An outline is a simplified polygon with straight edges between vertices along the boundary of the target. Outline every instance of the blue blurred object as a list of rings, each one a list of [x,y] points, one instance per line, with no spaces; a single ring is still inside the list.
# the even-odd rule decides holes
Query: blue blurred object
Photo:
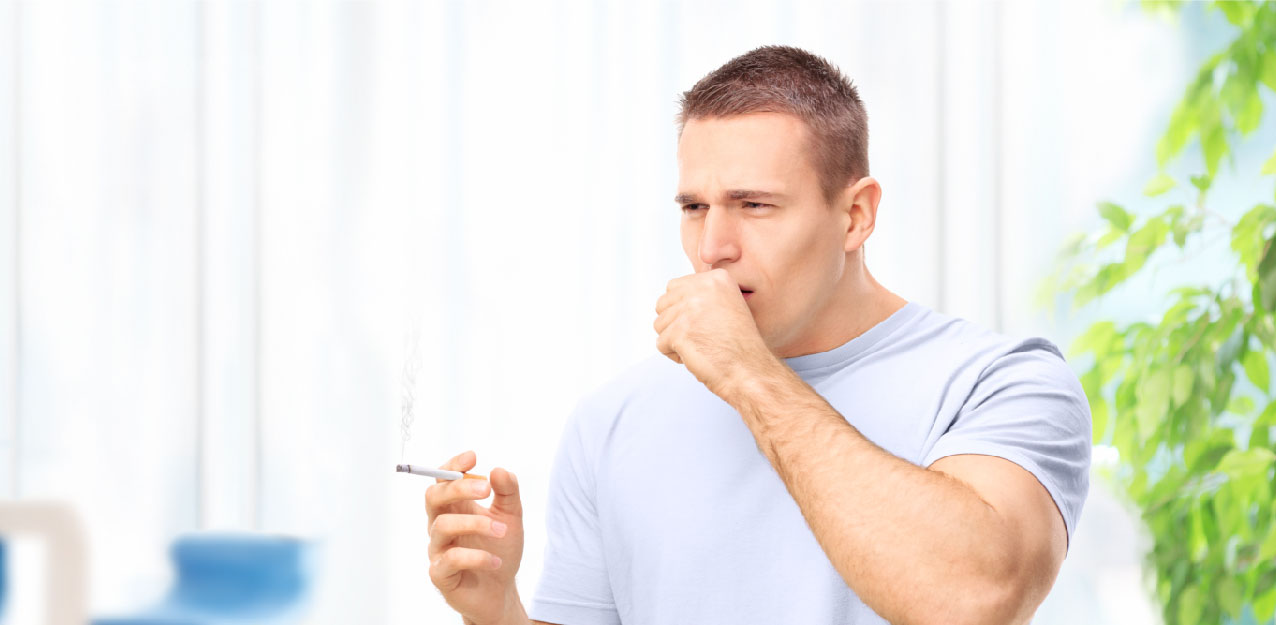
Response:
[[[183,537],[173,544],[171,555],[176,571],[176,586],[159,606],[134,616],[93,620],[95,625],[206,625],[243,623],[282,624],[295,622],[300,618],[311,584],[310,545],[300,539],[252,534],[203,534]]]
[[[0,536],[0,623],[4,622],[7,592],[8,586],[7,572],[8,570],[6,544],[2,536]]]

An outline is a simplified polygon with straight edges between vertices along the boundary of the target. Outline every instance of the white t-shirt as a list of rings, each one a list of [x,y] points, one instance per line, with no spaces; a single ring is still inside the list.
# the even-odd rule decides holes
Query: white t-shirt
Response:
[[[529,613],[531,619],[566,625],[614,624],[641,625],[779,623],[886,623],[845,584],[822,550],[796,505],[738,413],[681,366],[658,354],[582,400],[563,432],[551,477],[546,519],[548,534],[544,570]],[[1071,538],[1087,492],[1091,442],[1090,412],[1081,386],[1056,346],[1043,339],[1014,340],[911,302],[867,332],[832,351],[791,358],[784,361],[866,437],[892,454],[924,467],[950,454],[981,454],[1006,458],[1034,474],[1058,505]]]

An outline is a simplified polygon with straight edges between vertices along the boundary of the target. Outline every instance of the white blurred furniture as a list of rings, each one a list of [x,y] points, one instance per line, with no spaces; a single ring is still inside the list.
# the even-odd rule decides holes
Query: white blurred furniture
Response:
[[[44,544],[46,557],[45,602],[44,614],[49,625],[84,625],[88,620],[87,552],[82,525],[79,518],[68,505],[54,502],[7,501],[0,503],[0,540],[34,538]]]

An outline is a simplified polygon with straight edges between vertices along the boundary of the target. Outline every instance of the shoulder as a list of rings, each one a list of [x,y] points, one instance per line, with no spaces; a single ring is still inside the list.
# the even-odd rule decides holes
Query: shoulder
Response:
[[[936,365],[967,370],[981,376],[1005,366],[1021,366],[1028,363],[1064,371],[1068,370],[1064,355],[1054,342],[1042,336],[1013,336],[992,330],[976,322],[932,310],[919,305],[920,312],[914,315],[892,347],[897,350],[910,352]]]
[[[972,321],[925,309],[911,323],[909,336],[914,346],[922,347],[913,358],[921,358],[921,366],[936,368],[936,374],[958,383],[954,390],[968,394],[966,408],[986,397],[1012,391],[1035,392],[1042,389],[1053,390],[1071,403],[1085,403],[1085,397],[1076,374],[1068,363],[1061,349],[1051,340],[1041,335],[1015,336],[995,331]]]

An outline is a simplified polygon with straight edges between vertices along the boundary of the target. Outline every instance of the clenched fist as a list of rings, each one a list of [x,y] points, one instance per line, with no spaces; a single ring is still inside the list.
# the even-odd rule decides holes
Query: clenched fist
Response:
[[[684,366],[711,391],[724,398],[731,392],[731,385],[742,374],[775,359],[759,332],[741,289],[725,269],[715,269],[674,279],[668,283],[666,293],[659,298],[656,307],[657,318],[653,326],[658,335],[657,348],[668,357]]]

